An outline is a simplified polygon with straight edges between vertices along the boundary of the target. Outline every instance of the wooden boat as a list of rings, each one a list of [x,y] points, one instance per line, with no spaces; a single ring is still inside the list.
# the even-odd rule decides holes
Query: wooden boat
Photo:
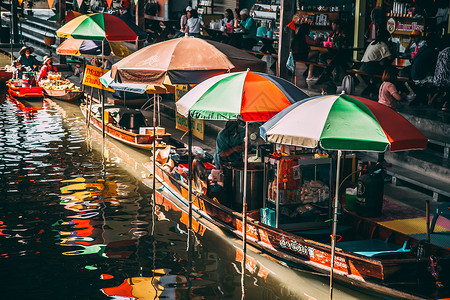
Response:
[[[0,69],[0,83],[5,83],[12,78],[13,73],[9,71],[7,71],[4,69]]]
[[[413,299],[434,298],[445,298],[450,296],[450,249],[437,246],[404,234],[381,225],[369,218],[364,218],[344,210],[340,224],[343,230],[337,229],[343,241],[337,243],[334,270],[334,278],[340,282],[365,291],[392,297]],[[331,265],[330,226],[323,223],[321,228],[315,225],[282,229],[267,225],[262,222],[259,209],[248,211],[246,234],[248,243],[271,256],[282,264],[295,268],[304,269],[329,275]],[[222,229],[242,239],[243,222],[241,213],[221,203],[214,197],[209,197],[195,190],[193,196],[193,210]],[[170,172],[164,164],[156,163],[156,177],[163,185],[165,191],[169,190],[187,209],[188,205],[188,185],[175,174]],[[144,165],[152,173],[153,167],[151,162]]]
[[[139,149],[149,150],[153,150],[153,127],[149,127],[145,126],[145,120],[139,110],[131,109],[109,105],[105,105],[105,133],[112,138]],[[95,113],[89,113],[86,104],[82,103],[80,108],[85,118],[89,118],[89,121],[97,130],[102,131],[103,126],[102,119]],[[166,133],[164,128],[158,127],[157,132],[158,139],[162,139],[162,142],[166,142],[170,139],[170,134]],[[113,111],[121,110],[125,112],[117,123],[111,116]],[[91,106],[91,112],[101,109],[101,105],[97,104]],[[164,148],[167,146],[159,141],[157,141],[156,148]]]
[[[45,88],[43,89],[45,97],[48,97],[59,100],[68,101],[75,101],[83,97],[84,96],[84,92],[80,90],[67,89],[63,90],[56,90]]]
[[[10,96],[19,100],[22,99],[26,99],[30,101],[33,100],[42,100],[43,96],[44,96],[42,87],[27,87],[17,86],[15,81],[11,80],[9,80],[7,84],[8,88],[8,92]]]

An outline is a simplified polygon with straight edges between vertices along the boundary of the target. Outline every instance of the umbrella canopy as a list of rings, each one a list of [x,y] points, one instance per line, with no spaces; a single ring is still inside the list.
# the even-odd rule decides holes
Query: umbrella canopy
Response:
[[[250,68],[255,71],[260,71],[264,72],[266,69],[266,63],[243,51],[230,46],[201,39],[192,37],[184,37],[170,40],[148,46],[136,52],[112,66],[112,76],[117,82],[128,83],[161,84],[168,75],[172,83],[177,84],[197,84],[213,76],[233,70],[240,71]]]
[[[86,55],[95,55],[99,56],[102,55],[102,41],[94,40],[84,40],[69,38],[64,41],[56,50],[59,55],[69,55],[73,56]],[[133,53],[121,42],[111,42],[105,41],[104,48],[104,55],[109,56],[111,55],[121,57],[125,57]]]
[[[266,121],[276,114],[296,101],[309,97],[293,84],[281,78],[262,73],[258,73],[249,71],[244,72],[228,73],[213,77],[203,82],[195,87],[185,95],[176,103],[178,112],[186,117],[190,111],[192,118],[205,119],[228,120],[236,119],[240,117],[245,121]]]
[[[261,128],[261,136],[270,142],[307,147],[315,147],[319,145],[324,149],[337,150],[385,151],[389,147],[391,151],[418,149],[426,149],[427,139],[422,133],[399,114],[386,106],[368,99],[342,94],[317,97],[304,100],[283,111],[264,124]]]
[[[118,17],[105,13],[93,13],[95,14],[82,15],[75,18],[57,30],[57,35],[61,37],[67,38],[71,37],[79,39],[100,40],[100,41],[106,39],[109,41],[135,41],[139,39],[139,33]]]
[[[65,22],[68,22],[72,20],[77,17],[81,16],[82,14],[78,12],[74,11],[68,11],[66,14],[65,18]]]
[[[162,85],[157,85],[135,84],[124,84],[115,82],[111,77],[111,71],[109,71],[100,77],[100,82],[106,87],[114,89],[119,91],[130,92],[138,94],[142,94],[146,92],[150,94],[156,94],[175,93],[175,86],[171,84],[171,83],[168,77],[166,77]]]

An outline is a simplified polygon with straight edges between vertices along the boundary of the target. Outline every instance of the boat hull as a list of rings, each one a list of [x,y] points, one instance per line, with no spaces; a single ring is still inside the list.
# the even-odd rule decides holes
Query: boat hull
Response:
[[[10,80],[7,85],[8,85],[8,91],[9,95],[17,99],[26,99],[30,101],[34,99],[38,100],[42,100],[43,96],[44,96],[42,87],[21,87],[15,86]]]
[[[406,283],[413,284],[417,280],[418,272],[426,272],[427,262],[418,263],[417,259],[413,258],[383,260],[360,255],[337,248],[336,253],[334,271],[335,278],[341,282],[377,293],[401,298],[416,299],[422,299],[424,295],[414,296],[402,289],[392,288]],[[326,274],[330,274],[331,256],[331,249],[329,245],[316,242],[264,224],[255,218],[249,213],[247,220],[247,242],[257,248],[267,253],[280,262],[291,267],[305,269]],[[193,206],[198,213],[210,220],[218,226],[242,239],[242,214],[232,210],[215,200],[195,192]],[[157,164],[156,173],[158,180],[188,207],[188,189],[187,185],[178,180]],[[413,243],[408,237],[398,233],[395,238],[408,240]],[[153,170],[152,163],[147,163],[146,167],[151,171]],[[360,226],[370,226],[366,223]]]
[[[13,73],[8,71],[2,70],[0,70],[0,83],[5,83],[12,78]]]
[[[136,148],[147,150],[152,150],[153,148],[152,140],[153,136],[148,134],[139,134],[127,131],[119,128],[108,123],[105,123],[105,134],[121,142]],[[89,114],[89,119],[90,124],[94,126],[97,130],[102,131],[103,129],[103,125],[102,120],[96,117],[92,114]],[[80,108],[85,118],[88,118],[88,111],[86,108],[85,104],[81,104]],[[168,140],[170,134],[166,134],[162,136],[163,140]],[[161,148],[165,148],[165,145],[157,146],[156,149]]]
[[[75,101],[83,97],[85,92],[81,91],[63,90],[52,90],[44,88],[43,90],[46,97],[51,97],[49,98],[65,101]]]

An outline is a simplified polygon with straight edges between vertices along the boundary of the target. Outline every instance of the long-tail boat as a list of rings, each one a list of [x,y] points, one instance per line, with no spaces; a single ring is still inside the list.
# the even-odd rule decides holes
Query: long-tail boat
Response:
[[[445,298],[450,296],[450,249],[437,246],[426,241],[415,238],[384,226],[367,217],[362,217],[355,213],[343,210],[339,223],[342,229],[337,231],[342,240],[336,244],[334,271],[334,277],[337,281],[368,292],[392,297],[408,299],[426,299]],[[314,224],[304,224],[298,227],[287,227],[283,229],[268,225],[261,219],[260,208],[248,211],[246,233],[248,243],[267,254],[280,263],[293,268],[304,269],[329,275],[331,263],[330,224],[325,222],[320,225]],[[212,195],[206,195],[198,190],[193,190],[193,208],[197,213],[206,218],[225,231],[233,234],[239,238],[243,239],[243,215],[239,210],[231,208],[228,198],[222,203]],[[156,179],[162,183],[165,191],[169,190],[187,210],[189,206],[187,180],[176,171],[168,169],[166,163],[157,159],[156,168]],[[153,162],[144,164],[151,173],[153,170]]]
[[[109,105],[105,105],[105,133],[112,138],[136,148],[147,150],[153,150],[153,140],[154,136],[153,131],[153,127],[146,126],[145,119],[139,110],[135,109],[126,108],[119,106]],[[97,104],[90,105],[88,110],[86,103],[81,103],[80,108],[85,118],[89,119],[90,124],[100,131],[103,131],[103,122],[101,118],[101,105]],[[165,129],[161,127],[157,127],[157,137],[156,148],[163,148],[167,145],[161,144],[170,138],[170,134],[165,132]]]
[[[22,99],[26,99],[30,101],[33,100],[42,100],[43,96],[44,96],[42,87],[35,87],[37,86],[28,87],[20,86],[16,84],[16,81],[10,80],[7,83],[9,95],[14,98],[20,100]]]

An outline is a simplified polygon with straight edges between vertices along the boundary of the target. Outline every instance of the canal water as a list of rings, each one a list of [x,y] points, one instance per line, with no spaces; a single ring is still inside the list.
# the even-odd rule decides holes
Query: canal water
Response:
[[[148,153],[139,152],[107,139],[102,139],[100,134],[86,125],[76,104],[46,101],[28,106],[7,97],[0,107],[0,275],[1,299],[202,299],[328,299],[328,278],[290,270],[256,253],[248,254],[243,277],[241,264],[243,256],[239,242],[219,232],[212,226],[207,226],[194,222],[194,233],[188,233],[186,216],[171,202],[161,198],[153,205],[152,190],[145,184],[150,176],[141,164],[148,160]],[[358,299],[371,297],[338,285],[335,292],[335,299]],[[5,87],[0,90],[0,95],[5,96]]]

